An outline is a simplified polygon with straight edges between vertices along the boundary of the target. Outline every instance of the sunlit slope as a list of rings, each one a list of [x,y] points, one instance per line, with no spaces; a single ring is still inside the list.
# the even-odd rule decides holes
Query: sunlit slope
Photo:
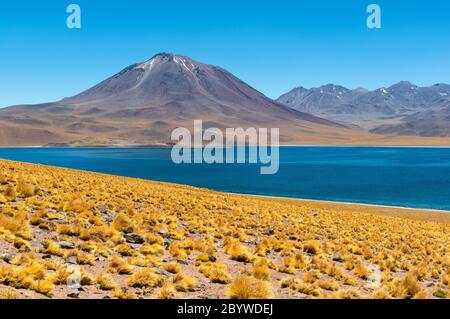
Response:
[[[443,213],[420,213],[416,209],[410,219],[406,210],[369,207],[365,206],[317,203],[231,195],[190,187],[0,160],[0,298],[75,298],[102,298],[106,296],[121,298],[272,298],[442,298],[449,297],[450,265],[450,223]],[[73,279],[74,271],[82,288],[67,285],[67,279]]]

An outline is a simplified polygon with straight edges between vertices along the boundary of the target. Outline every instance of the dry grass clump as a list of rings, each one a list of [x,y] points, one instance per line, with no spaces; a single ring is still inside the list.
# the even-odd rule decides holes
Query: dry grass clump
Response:
[[[53,240],[47,239],[41,244],[43,244],[43,248],[42,248],[38,251],[43,254],[48,254],[60,257],[63,257],[65,254],[64,250],[55,242]]]
[[[240,262],[251,263],[254,258],[248,248],[243,245],[238,241],[232,238],[229,238],[225,239],[224,244],[225,252],[230,256],[232,260],[235,260]]]
[[[95,261],[95,256],[91,254],[82,252],[77,252],[77,263],[80,265],[94,265]]]
[[[118,285],[110,275],[106,273],[101,273],[97,278],[97,280],[96,280],[101,290],[114,290],[118,288]]]
[[[220,263],[216,263],[208,262],[206,263],[201,265],[198,270],[201,273],[206,277],[211,280],[211,282],[215,283],[226,284],[231,282],[231,277],[228,273],[225,264]]]
[[[134,293],[130,292],[125,289],[117,289],[113,291],[113,295],[115,298],[122,299],[137,299],[137,295]]]
[[[108,271],[111,273],[126,274],[132,274],[133,270],[133,267],[127,263],[124,259],[117,257],[113,257],[110,262],[109,265]]]
[[[271,289],[270,284],[266,281],[260,280],[250,276],[243,275],[239,275],[231,284],[228,289],[227,292],[228,297],[232,299],[268,299],[273,297],[273,293]]]
[[[138,253],[135,250],[126,244],[121,244],[115,247],[115,251],[121,255],[122,256],[134,256]]]
[[[164,283],[164,278],[156,274],[153,270],[149,269],[142,269],[133,274],[128,278],[127,282],[128,286],[136,288],[150,288],[161,287]]]
[[[317,286],[324,290],[337,291],[339,288],[339,284],[335,281],[333,280],[321,279],[316,282]]]
[[[33,196],[36,192],[36,187],[26,182],[22,179],[19,179],[18,184],[17,182],[16,190],[18,194],[19,197],[29,197]]]
[[[268,280],[270,276],[270,272],[268,260],[261,258],[255,261],[252,271],[252,274],[255,278],[264,280]]]
[[[176,274],[180,272],[181,271],[181,267],[177,262],[173,261],[169,263],[164,265],[163,267],[164,269],[165,270],[171,273]]]
[[[172,283],[176,291],[184,292],[189,291],[193,291],[197,288],[198,284],[197,280],[195,278],[185,275],[181,273],[178,273],[172,277]]]
[[[15,291],[11,289],[0,289],[0,300],[15,299],[20,299],[20,295]]]
[[[156,294],[156,298],[159,299],[178,299],[181,297],[180,296],[177,292],[176,288],[171,284],[165,284],[164,286],[160,288]]]
[[[316,255],[320,253],[321,251],[321,246],[320,242],[316,240],[312,240],[305,243],[303,248],[305,252],[312,255]]]
[[[355,275],[362,279],[368,279],[369,273],[368,269],[367,268],[363,263],[359,262],[354,268],[353,271]]]
[[[119,213],[116,217],[112,223],[112,227],[117,230],[124,233],[131,233],[133,232],[135,227],[134,226],[132,221],[128,216],[123,213]]]

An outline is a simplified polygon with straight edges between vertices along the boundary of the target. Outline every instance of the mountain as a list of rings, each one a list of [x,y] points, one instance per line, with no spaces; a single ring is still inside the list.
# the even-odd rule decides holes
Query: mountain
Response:
[[[37,105],[22,105],[0,109],[0,145],[68,145],[72,146],[91,145],[166,145],[172,143],[170,136],[173,129],[180,126],[191,128],[195,119],[202,119],[205,127],[250,127],[281,128],[281,142],[287,143],[303,141],[330,140],[350,134],[349,130],[341,124],[290,108],[268,98],[227,71],[219,67],[200,63],[186,56],[161,53],[145,62],[132,65],[95,86],[77,95],[56,102]]]
[[[339,86],[330,84],[318,88],[306,89],[301,87],[293,90],[281,96],[277,101],[296,110],[310,113],[322,117],[350,125],[359,126],[373,133],[393,135],[438,136],[450,136],[449,129],[450,123],[446,115],[450,107],[450,85],[444,84],[438,84],[428,87],[419,87],[405,80],[387,88],[382,88],[372,91],[360,88],[352,90]],[[426,120],[428,123],[419,123]]]

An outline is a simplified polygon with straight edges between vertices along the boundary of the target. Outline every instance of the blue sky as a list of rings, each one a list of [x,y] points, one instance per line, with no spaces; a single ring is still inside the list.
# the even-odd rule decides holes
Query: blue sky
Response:
[[[384,0],[351,0],[329,1],[280,0],[276,1],[252,0],[220,0],[162,1],[49,0],[31,1],[16,0],[0,4],[0,107],[16,104],[54,101],[80,92],[131,64],[149,59],[158,52],[172,52],[186,55],[203,62],[222,66],[273,99],[296,86],[311,87],[329,83],[341,84],[350,88],[363,87],[371,89],[390,85],[401,80],[409,80],[419,85],[429,85],[439,82],[450,82],[450,2],[445,0]],[[366,7],[371,3],[378,3],[382,9],[382,30],[371,30],[366,27]],[[80,4],[82,11],[82,30],[71,30],[66,27],[66,7],[71,3]]]

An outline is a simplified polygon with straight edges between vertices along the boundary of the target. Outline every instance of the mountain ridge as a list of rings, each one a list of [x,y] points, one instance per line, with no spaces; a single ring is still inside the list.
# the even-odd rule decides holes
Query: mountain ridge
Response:
[[[430,86],[420,87],[408,81],[402,81],[388,87],[382,87],[375,90],[369,90],[361,88],[352,90],[338,85],[330,84],[316,88],[306,89],[302,87],[296,88],[278,98],[277,101],[294,109],[337,121],[349,125],[363,127],[372,133],[394,135],[443,136],[450,136],[448,128],[450,124],[445,116],[436,119],[436,114],[446,114],[445,110],[450,108],[450,84],[438,83]],[[426,127],[414,122],[419,117],[424,121],[428,122]],[[398,123],[391,123],[395,118]]]

